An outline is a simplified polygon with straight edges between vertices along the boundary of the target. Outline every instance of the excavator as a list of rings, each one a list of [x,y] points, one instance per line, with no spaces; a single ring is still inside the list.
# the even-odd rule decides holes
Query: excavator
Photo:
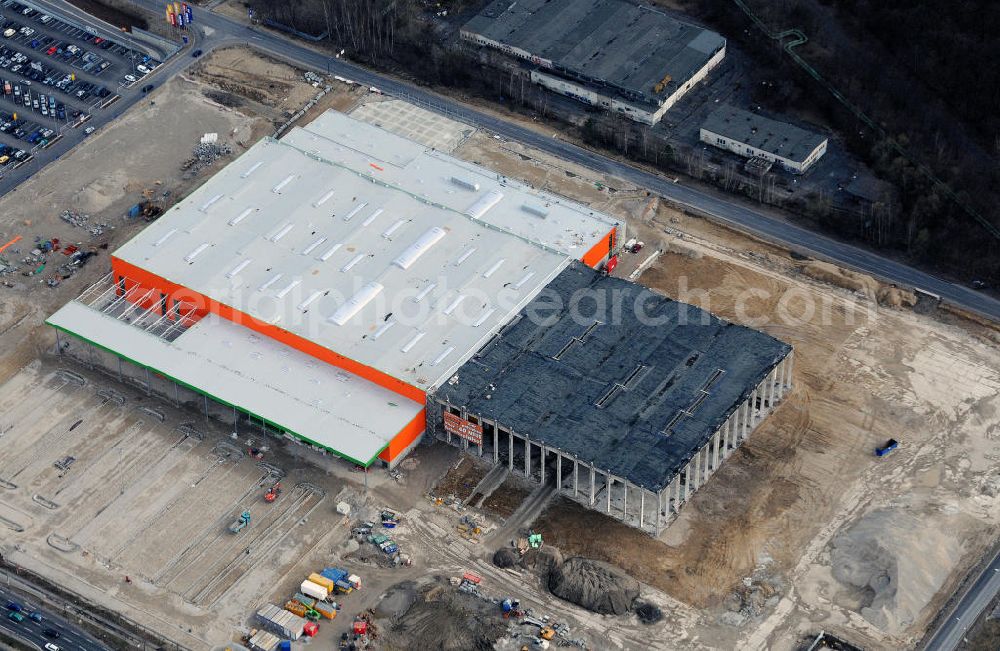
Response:
[[[264,495],[264,501],[268,503],[273,503],[280,494],[282,489],[281,488],[280,482],[277,482],[267,490]]]

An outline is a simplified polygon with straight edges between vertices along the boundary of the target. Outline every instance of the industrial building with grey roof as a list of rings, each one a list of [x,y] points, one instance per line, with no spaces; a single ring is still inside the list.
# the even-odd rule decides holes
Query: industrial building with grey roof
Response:
[[[652,115],[668,108],[724,56],[726,40],[717,33],[676,19],[658,10],[623,0],[497,0],[488,5],[462,28],[464,39],[502,50],[538,65],[543,72],[549,70],[567,79],[581,82],[601,94],[611,94],[631,105],[643,105]],[[580,92],[569,90],[566,94],[588,101]],[[564,90],[550,84],[543,84],[555,90]]]
[[[601,501],[608,512],[654,533],[743,439],[791,383],[791,347],[762,332],[728,322],[698,308],[657,294],[642,286],[574,264],[561,272],[530,304],[436,391],[428,405],[428,423],[437,423],[437,436],[466,444],[442,426],[445,410],[483,429],[479,452],[545,483],[546,472],[561,490],[582,498],[592,506]]]
[[[710,114],[701,126],[700,139],[704,142],[723,149],[727,149],[747,158],[757,156],[779,164],[793,172],[803,172],[825,153],[827,145],[827,137],[791,124],[771,119],[755,113],[723,104]]]

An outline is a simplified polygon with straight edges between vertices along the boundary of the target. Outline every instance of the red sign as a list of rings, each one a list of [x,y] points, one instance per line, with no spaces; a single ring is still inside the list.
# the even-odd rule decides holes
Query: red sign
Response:
[[[444,411],[444,424],[446,431],[463,438],[477,445],[482,445],[482,426],[471,422],[447,411]]]

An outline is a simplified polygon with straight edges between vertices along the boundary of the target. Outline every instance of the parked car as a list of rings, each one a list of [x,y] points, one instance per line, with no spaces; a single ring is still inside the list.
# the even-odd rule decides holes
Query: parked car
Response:
[[[124,78],[126,82],[132,83],[136,82],[136,77],[130,74],[125,74]]]
[[[8,615],[9,619],[19,623],[24,621],[25,617],[20,612],[12,611]]]
[[[192,52],[191,56],[196,58],[201,56],[202,54],[203,53],[201,49],[196,49]]]
[[[43,618],[41,614],[37,611],[33,611],[29,613],[29,618],[33,621],[37,623],[42,622]],[[6,155],[4,158],[8,158]]]
[[[88,135],[92,134],[95,130],[96,129],[92,126],[88,126],[84,131],[86,135]]]
[[[42,631],[42,634],[46,637],[54,639],[58,639],[62,634],[57,630],[52,628],[47,628]]]

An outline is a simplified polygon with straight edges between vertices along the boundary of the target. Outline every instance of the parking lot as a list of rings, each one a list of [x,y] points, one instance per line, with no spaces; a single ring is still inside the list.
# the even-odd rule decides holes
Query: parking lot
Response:
[[[81,129],[87,136],[95,127],[89,121],[122,98],[121,93],[137,85],[141,96],[153,88],[143,79],[161,65],[160,61],[121,38],[100,34],[93,28],[79,26],[70,21],[12,0],[6,0],[0,4],[0,177],[29,162],[39,149],[49,148],[61,140],[70,129]]]
[[[244,439],[231,442],[218,431],[217,424],[191,420],[191,411],[182,412],[81,367],[67,369],[35,363],[0,387],[0,429],[4,445],[0,447],[0,529],[26,544],[31,538],[71,575],[95,585],[122,601],[133,619],[159,618],[167,602],[177,605],[177,620],[188,618],[210,620],[222,600],[235,599],[241,606],[264,599],[270,588],[337,529],[330,491],[339,491],[338,481],[325,481],[323,487],[307,482],[301,470],[251,459]],[[252,526],[240,535],[231,534],[227,526],[245,509],[251,512]],[[285,490],[275,504],[264,504],[263,490],[280,479]],[[218,637],[231,635],[231,623],[223,621],[208,625]],[[180,631],[173,630],[175,638],[185,639]],[[188,646],[202,646],[187,638]]]

